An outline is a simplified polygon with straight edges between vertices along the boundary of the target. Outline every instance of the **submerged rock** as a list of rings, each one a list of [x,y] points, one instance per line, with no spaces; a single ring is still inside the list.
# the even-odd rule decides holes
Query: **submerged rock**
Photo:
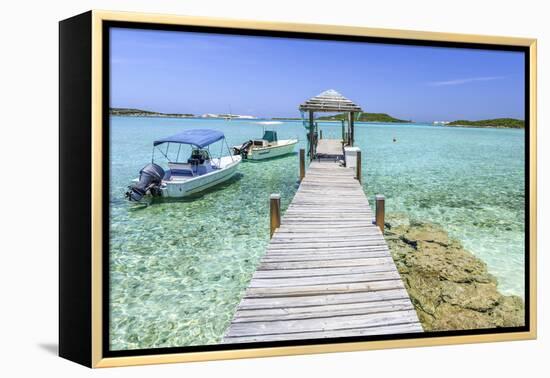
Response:
[[[498,292],[496,278],[488,273],[486,264],[464,248],[459,241],[451,239],[445,230],[434,224],[411,221],[403,213],[386,215],[385,236],[399,272],[425,331],[461,330],[487,328],[524,326],[524,301],[519,296],[504,296]]]

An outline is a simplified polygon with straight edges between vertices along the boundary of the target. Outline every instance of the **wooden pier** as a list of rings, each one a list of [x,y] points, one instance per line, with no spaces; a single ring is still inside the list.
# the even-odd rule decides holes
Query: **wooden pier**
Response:
[[[327,158],[331,159],[342,158],[344,157],[344,153],[343,144],[342,140],[336,139],[319,139],[316,145],[314,158],[320,159],[321,158]]]
[[[280,226],[274,233],[267,250],[251,280],[224,338],[224,343],[237,343],[360,336],[418,332],[423,331],[409,297],[394,263],[380,229],[374,223],[374,216],[362,187],[356,179],[354,169],[340,167],[338,163],[329,161],[313,161],[309,167],[292,202],[283,217]]]

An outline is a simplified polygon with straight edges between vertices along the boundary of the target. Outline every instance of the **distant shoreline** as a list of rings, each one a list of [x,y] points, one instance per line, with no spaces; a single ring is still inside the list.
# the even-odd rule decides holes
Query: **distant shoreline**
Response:
[[[166,113],[156,112],[138,109],[124,108],[110,108],[108,114],[118,116],[141,117],[154,117],[177,118],[192,118],[197,117],[193,114],[187,113]]]
[[[225,119],[248,120],[262,120],[285,121],[301,121],[301,117],[271,117],[257,118],[252,116],[231,114],[213,114],[198,115],[190,113],[165,113],[132,108],[109,108],[109,114],[115,116],[139,117],[180,118],[203,119]],[[355,122],[382,123],[412,123],[414,121],[397,119],[385,113],[366,113],[360,113]],[[336,122],[347,119],[347,114],[342,113],[330,116],[321,116],[316,121],[334,121]]]
[[[394,123],[413,123],[413,120],[404,120],[395,118],[386,113],[375,113],[361,112],[355,119],[356,122],[371,122]],[[323,116],[318,118],[318,120],[323,121],[338,121],[347,120],[349,114],[345,113],[335,114],[337,115],[327,116]]]
[[[356,121],[357,123],[378,124],[412,125],[419,124],[445,128],[449,127],[470,128],[514,129],[525,129],[525,124],[523,120],[508,118],[501,118],[475,121],[463,120],[454,121],[442,124],[438,124],[427,122],[419,122],[402,120],[396,119],[384,113],[362,113],[362,117]],[[133,117],[164,118],[195,119],[199,119],[203,120],[208,119],[218,120],[222,119],[231,120],[263,121],[267,120],[278,121],[303,121],[298,117],[276,117],[254,118],[249,116],[231,115],[224,114],[203,116],[187,113],[163,113],[138,109],[124,108],[110,108],[108,113],[112,116]],[[343,115],[339,114],[335,116],[320,117],[315,121],[326,122],[338,122],[343,119]],[[383,115],[379,121],[375,118],[379,115]]]
[[[115,116],[140,117],[148,117],[171,118],[182,118],[205,119],[224,119],[253,120],[258,118],[251,116],[245,115],[229,114],[210,114],[198,115],[190,113],[166,113],[150,111],[140,109],[128,108],[109,108],[109,114]]]
[[[443,126],[456,127],[477,127],[481,128],[483,127],[504,128],[508,128],[525,129],[525,121],[523,120],[511,118],[496,118],[494,119],[488,119],[475,121],[465,120],[457,120],[443,125]]]
[[[457,125],[447,126],[449,125],[442,126],[438,126],[434,125],[434,127],[447,128],[465,128],[486,129],[512,129],[523,130],[524,128],[513,127],[501,126],[483,126],[463,125]]]

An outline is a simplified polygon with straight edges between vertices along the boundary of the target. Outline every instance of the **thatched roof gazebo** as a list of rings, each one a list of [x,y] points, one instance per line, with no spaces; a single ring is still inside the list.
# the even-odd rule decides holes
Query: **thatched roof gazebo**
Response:
[[[359,106],[336,91],[332,89],[329,89],[314,97],[306,101],[299,107],[300,111],[327,112],[362,112],[362,110]]]
[[[348,113],[348,127],[347,140],[342,140],[343,144],[346,145],[353,146],[354,140],[354,114],[362,112],[361,107],[345,97],[337,91],[331,89],[323,92],[316,96],[309,99],[299,106],[299,110],[302,112],[308,112],[308,138],[310,159],[314,158],[316,154],[317,137],[315,132],[314,117],[314,112]]]

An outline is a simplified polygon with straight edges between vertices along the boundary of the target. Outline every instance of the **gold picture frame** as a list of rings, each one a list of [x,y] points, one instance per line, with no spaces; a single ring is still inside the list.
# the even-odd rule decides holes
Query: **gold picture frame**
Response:
[[[537,39],[385,29],[330,25],[283,23],[201,17],[195,17],[94,10],[83,15],[86,20],[84,25],[74,28],[89,29],[91,55],[89,85],[91,90],[89,108],[90,131],[89,137],[91,154],[90,189],[91,197],[90,201],[89,260],[83,261],[80,269],[89,269],[90,287],[90,312],[88,334],[90,343],[89,358],[82,358],[69,352],[74,343],[60,341],[60,352],[62,356],[95,368],[136,365],[291,355],[442,345],[535,339],[537,334],[536,245],[537,171],[536,167],[537,89]],[[104,23],[111,21],[163,25],[178,25],[286,32],[309,33],[364,37],[391,38],[404,40],[446,42],[511,46],[520,46],[528,49],[529,59],[529,215],[529,255],[529,295],[528,300],[529,330],[524,332],[497,333],[358,342],[304,345],[228,350],[142,355],[119,357],[103,357],[103,300],[102,273],[105,266],[103,259],[103,166],[103,136],[104,104],[103,93]],[[62,302],[60,323],[68,319],[77,315]],[[61,330],[60,340],[72,340],[76,329]],[[70,282],[68,277],[61,280],[61,295],[67,295],[63,288]],[[61,41],[62,47],[74,43]],[[61,113],[67,104],[61,101]]]

